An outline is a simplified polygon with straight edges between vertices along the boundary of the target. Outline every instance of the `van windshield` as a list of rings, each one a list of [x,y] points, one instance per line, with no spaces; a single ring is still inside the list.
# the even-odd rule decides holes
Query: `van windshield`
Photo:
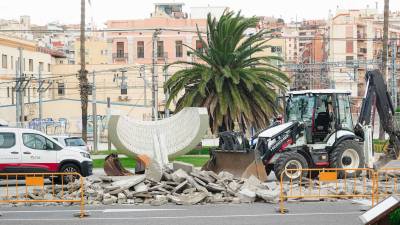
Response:
[[[71,138],[66,138],[65,140],[66,146],[84,146],[86,145],[83,139],[79,137],[75,137]]]

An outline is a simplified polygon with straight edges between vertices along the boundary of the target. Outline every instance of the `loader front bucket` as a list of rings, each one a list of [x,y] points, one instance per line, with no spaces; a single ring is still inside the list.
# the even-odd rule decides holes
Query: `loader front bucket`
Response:
[[[120,161],[118,157],[118,154],[114,153],[109,155],[105,158],[104,169],[106,175],[111,176],[126,176],[133,175],[133,173],[127,170],[122,166]]]
[[[262,181],[265,181],[267,178],[265,167],[261,161],[262,160],[256,160],[257,157],[255,157],[254,151],[231,151],[213,150],[210,159],[203,165],[202,170],[215,171],[213,172],[218,173],[224,171],[228,172],[232,174],[236,177],[240,177],[247,178],[253,175]]]

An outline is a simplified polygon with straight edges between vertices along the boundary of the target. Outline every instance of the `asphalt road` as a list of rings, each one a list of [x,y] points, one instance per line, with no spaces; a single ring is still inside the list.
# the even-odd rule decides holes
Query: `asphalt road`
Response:
[[[357,217],[362,213],[359,205],[352,204],[349,200],[339,202],[313,202],[291,203],[285,204],[290,213],[284,215],[280,214],[275,211],[277,205],[261,203],[253,204],[230,204],[184,206],[170,205],[165,205],[160,207],[128,205],[90,207],[85,208],[91,216],[81,219],[73,217],[73,213],[78,211],[76,206],[64,207],[45,207],[41,206],[21,207],[14,207],[0,206],[0,224],[9,225],[50,225],[54,224],[61,225],[76,225],[80,224],[101,225],[107,225],[111,224],[122,225],[130,225],[134,224],[147,225],[166,225],[170,224],[177,225],[209,225],[213,224],[224,225],[254,225],[261,224],[266,225],[270,224],[289,225],[294,224],[317,225],[353,225],[362,224]]]

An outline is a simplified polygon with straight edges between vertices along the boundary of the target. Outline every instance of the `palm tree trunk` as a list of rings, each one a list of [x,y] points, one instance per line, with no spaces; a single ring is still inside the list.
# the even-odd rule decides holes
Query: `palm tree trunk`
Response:
[[[85,56],[85,1],[87,0],[81,0],[81,14],[80,35],[80,62],[81,66],[79,80],[80,91],[81,103],[81,109],[82,131],[82,137],[85,141],[86,143],[87,139],[87,118],[88,96],[88,83],[86,67]]]

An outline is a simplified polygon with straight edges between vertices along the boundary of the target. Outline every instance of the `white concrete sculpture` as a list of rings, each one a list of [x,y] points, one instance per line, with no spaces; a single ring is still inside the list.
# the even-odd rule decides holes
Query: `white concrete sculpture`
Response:
[[[135,120],[126,116],[116,115],[111,115],[108,126],[110,138],[115,147],[127,155],[133,156],[145,154],[164,165],[168,162],[168,158],[174,157],[185,154],[199,144],[206,133],[209,126],[209,120],[206,108],[199,108],[189,107],[182,110],[171,117],[156,121],[141,121]]]

